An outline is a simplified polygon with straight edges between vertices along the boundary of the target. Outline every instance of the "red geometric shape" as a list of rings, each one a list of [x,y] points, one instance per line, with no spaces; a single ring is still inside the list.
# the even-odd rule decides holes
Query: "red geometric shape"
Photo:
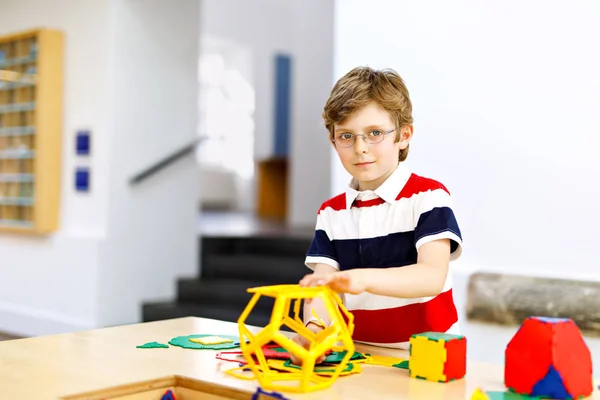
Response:
[[[593,381],[592,377],[593,371],[591,354],[578,327],[571,319],[565,322],[554,325],[555,334],[554,347],[554,360],[553,364],[558,373],[563,377],[564,384],[566,391],[575,398],[579,396],[586,396],[592,393],[593,389]]]
[[[563,318],[530,317],[526,319],[508,344],[505,351],[505,386],[521,394],[531,395],[535,386],[547,376],[551,368],[557,371],[563,381],[566,391],[574,398],[591,394],[592,390],[592,366],[591,355],[578,327],[572,320]]]
[[[444,374],[448,381],[463,378],[466,374],[466,355],[467,349],[466,336],[461,338],[448,341],[445,344],[447,359],[444,365]]]
[[[546,375],[551,364],[552,333],[544,322],[535,318],[527,318],[508,344],[505,351],[505,385],[518,393],[523,393],[530,394],[535,384]]]

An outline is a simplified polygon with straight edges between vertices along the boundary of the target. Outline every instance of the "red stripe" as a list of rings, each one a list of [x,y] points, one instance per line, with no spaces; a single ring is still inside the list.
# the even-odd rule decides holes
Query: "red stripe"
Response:
[[[419,176],[413,173],[395,200],[399,200],[403,198],[409,198],[417,194],[431,190],[441,189],[445,191],[450,194],[446,187],[441,183],[437,181],[432,179]]]
[[[352,206],[358,208],[377,206],[385,203],[385,201],[381,198],[374,198],[376,199],[367,200],[363,201],[358,199],[354,201]]]
[[[458,315],[453,301],[452,288],[426,302],[412,304],[395,308],[376,310],[353,310],[349,311],[354,315],[354,329],[353,340],[377,343],[396,343],[409,341],[412,334],[432,331],[437,332],[446,332],[452,325],[458,321]]]
[[[324,202],[321,206],[319,210],[319,212],[329,207],[336,211],[338,211],[346,209],[346,195],[347,194],[343,193],[341,194],[336,196]]]

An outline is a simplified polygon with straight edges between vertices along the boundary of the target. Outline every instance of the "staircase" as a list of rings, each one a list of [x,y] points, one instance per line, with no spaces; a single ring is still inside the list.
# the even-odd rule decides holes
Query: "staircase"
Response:
[[[305,255],[310,243],[311,237],[261,235],[247,236],[219,236],[205,235],[200,238],[201,242],[201,272],[198,278],[182,279],[177,282],[177,293],[175,301],[146,303],[142,307],[143,322],[190,316],[195,316],[236,322],[251,298],[251,294],[247,293],[247,288],[259,286],[283,284],[295,284],[310,271],[304,264]],[[269,321],[274,299],[262,297],[246,321],[249,325],[265,326]]]

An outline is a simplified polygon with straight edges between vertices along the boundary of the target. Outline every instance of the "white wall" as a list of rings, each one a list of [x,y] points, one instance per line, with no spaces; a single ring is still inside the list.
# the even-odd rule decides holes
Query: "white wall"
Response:
[[[128,180],[142,170],[194,140],[196,136],[197,118],[197,66],[199,50],[199,4],[197,0],[178,0],[176,7],[162,0],[116,0],[114,12],[114,58],[112,63],[114,96],[113,101],[114,124],[111,142],[111,174],[108,239],[101,247],[101,268],[99,276],[99,322],[102,326],[137,322],[141,320],[141,301],[174,297],[177,276],[195,276],[198,266],[196,220],[199,184],[195,158],[191,155],[136,186],[130,186]]]
[[[394,68],[405,78],[414,103],[415,133],[408,162],[415,172],[442,180],[453,194],[465,242],[464,262],[482,269],[598,278],[596,240],[600,235],[600,193],[595,186],[600,177],[600,168],[596,158],[600,123],[596,115],[598,105],[600,57],[593,49],[600,34],[600,6],[591,0],[574,3],[509,1],[500,3],[427,1],[419,2],[375,0],[367,6],[360,0],[336,2],[335,78],[357,65]]]
[[[0,234],[0,331],[24,335],[52,334],[139,321],[142,300],[170,297],[174,294],[175,277],[195,274],[197,266],[196,202],[198,191],[196,160],[191,156],[136,187],[128,187],[128,179],[143,168],[193,139],[196,131],[198,28],[198,0],[182,0],[174,7],[163,1],[120,0],[85,2],[66,0],[48,2],[40,0],[0,1],[0,34],[43,26],[64,30],[66,38],[64,130],[62,178],[61,229],[45,238],[8,234]],[[89,194],[77,194],[73,187],[73,170],[80,162],[73,154],[73,138],[79,126],[92,129],[92,188]]]
[[[316,216],[321,204],[328,199],[331,185],[331,147],[322,117],[322,112],[333,85],[333,36],[334,4],[333,0],[304,0],[295,2],[293,23],[296,54],[294,69],[292,121],[290,184],[288,192],[290,201],[288,223],[297,226],[315,226]]]
[[[107,32],[110,21],[110,2],[106,0],[87,2],[72,0],[41,1],[37,0],[0,1],[0,35],[40,27],[58,28],[64,31],[66,43],[64,93],[62,186],[60,220],[61,229],[54,235],[42,238],[1,233],[0,238],[0,330],[20,334],[45,334],[90,328],[96,324],[97,288],[95,284],[100,269],[98,255],[100,242],[106,237],[107,228],[108,176],[108,137],[111,132],[110,103],[112,96],[109,73],[111,39]],[[73,151],[75,131],[82,126],[92,128],[92,191],[87,194],[78,194],[74,189],[74,169],[77,164]]]
[[[368,4],[355,0],[336,1],[335,30],[335,79],[357,65],[395,68],[405,79],[414,102],[415,134],[407,162],[416,173],[442,180],[452,193],[464,240],[464,257],[454,265],[456,302],[463,320],[462,328],[469,341],[469,358],[502,364],[504,347],[516,329],[466,321],[464,317],[468,279],[473,270],[491,270],[530,275],[598,279],[596,241],[600,234],[600,192],[596,187],[600,174],[596,156],[600,123],[597,117],[600,57],[595,49],[600,32],[600,6],[594,1],[568,2],[516,1],[494,2],[419,2],[374,0]],[[333,160],[332,195],[344,189],[349,178],[337,160]],[[600,339],[587,337],[596,369],[600,368]]]
[[[256,97],[254,159],[261,160],[273,156],[274,103],[274,57],[278,51],[292,56],[292,94],[290,156],[291,164],[289,195],[288,222],[294,225],[314,225],[316,214],[321,203],[328,198],[330,181],[330,156],[327,144],[327,133],[320,118],[323,106],[332,85],[333,38],[333,0],[307,0],[303,1],[283,0],[202,0],[201,29],[203,38],[230,44],[250,50],[251,74],[247,78],[254,88]],[[309,184],[312,190],[305,190]]]

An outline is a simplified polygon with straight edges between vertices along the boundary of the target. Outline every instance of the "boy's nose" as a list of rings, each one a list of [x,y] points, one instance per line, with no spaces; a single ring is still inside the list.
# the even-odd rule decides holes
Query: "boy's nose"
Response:
[[[363,136],[357,136],[355,139],[354,148],[356,153],[358,154],[362,154],[368,152],[368,145],[364,139]]]

